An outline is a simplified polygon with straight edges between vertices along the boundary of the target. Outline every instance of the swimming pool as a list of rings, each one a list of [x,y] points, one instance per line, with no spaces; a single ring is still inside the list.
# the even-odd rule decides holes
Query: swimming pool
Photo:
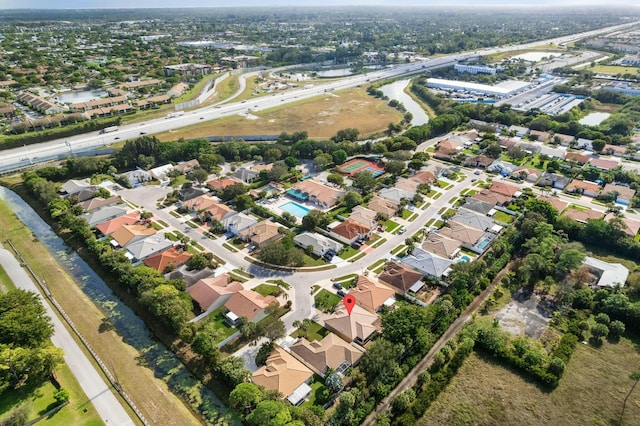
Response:
[[[470,261],[470,257],[466,255],[464,255],[459,258],[458,263],[463,262],[468,262]]]
[[[301,218],[307,215],[311,210],[301,205],[291,201],[280,206],[280,209],[289,213],[297,217]]]
[[[491,240],[490,239],[486,239],[477,244],[477,248],[484,250],[491,242]]]

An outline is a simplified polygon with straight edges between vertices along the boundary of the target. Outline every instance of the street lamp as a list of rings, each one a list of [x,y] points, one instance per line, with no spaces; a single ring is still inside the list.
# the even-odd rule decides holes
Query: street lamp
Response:
[[[69,148],[70,154],[73,155],[73,152],[71,144],[67,141],[65,141],[65,145]]]

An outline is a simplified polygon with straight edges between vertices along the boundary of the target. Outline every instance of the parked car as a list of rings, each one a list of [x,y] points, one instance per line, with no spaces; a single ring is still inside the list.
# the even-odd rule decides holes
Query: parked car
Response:
[[[406,228],[402,227],[399,231],[398,234],[404,234],[406,232]]]
[[[353,241],[355,242],[351,243],[351,247],[355,249],[358,249],[364,244],[360,241]]]
[[[342,290],[338,290],[337,293],[340,297],[344,297],[346,296],[346,292]]]
[[[338,290],[342,290],[343,288],[341,284],[337,283],[333,283],[333,287]]]

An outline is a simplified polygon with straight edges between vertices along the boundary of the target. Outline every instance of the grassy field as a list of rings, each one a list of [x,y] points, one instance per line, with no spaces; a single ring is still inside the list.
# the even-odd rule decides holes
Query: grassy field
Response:
[[[161,141],[225,135],[279,134],[283,132],[307,131],[310,137],[327,138],[335,135],[338,130],[348,128],[357,128],[361,134],[369,134],[385,130],[390,122],[399,122],[403,114],[388,106],[385,102],[371,97],[362,88],[330,93],[295,103],[251,114],[251,119],[244,116],[234,116],[200,123],[170,132],[157,135]]]
[[[596,73],[617,75],[620,74],[633,74],[640,73],[640,68],[636,67],[630,67],[610,65],[597,65],[594,67],[588,69]]]
[[[622,340],[618,344],[612,344],[605,342],[601,348],[578,344],[558,387],[550,393],[528,382],[519,374],[487,357],[472,352],[445,392],[441,394],[418,424],[425,425],[604,425],[617,424],[624,397],[634,384],[628,375],[640,365],[639,341]],[[623,421],[623,425],[640,425],[640,387],[636,387],[628,402]]]
[[[330,292],[323,288],[319,293],[315,295],[314,300],[316,308],[323,311],[327,311],[331,309],[337,305],[342,300],[339,296]]]
[[[20,222],[6,204],[0,201],[0,240],[11,239],[22,253],[28,253],[30,264],[39,276],[46,281],[52,294],[65,309],[80,331],[104,361],[115,373],[124,389],[133,399],[146,418],[154,424],[166,424],[183,425],[200,423],[178,398],[171,392],[164,381],[155,377],[151,368],[141,368],[140,363],[141,355],[135,348],[125,343],[111,325],[97,306],[89,299],[49,253],[41,243],[34,241],[31,231]]]
[[[305,337],[308,341],[319,341],[323,339],[330,332],[318,323],[312,321],[311,325],[304,331],[299,329],[290,335],[295,338],[301,337]]]

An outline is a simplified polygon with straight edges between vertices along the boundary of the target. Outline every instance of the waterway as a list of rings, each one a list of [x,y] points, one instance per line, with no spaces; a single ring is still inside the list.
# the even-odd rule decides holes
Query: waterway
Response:
[[[592,112],[587,115],[578,121],[580,124],[592,126],[596,126],[601,123],[611,115],[610,113],[600,112]]]
[[[110,290],[106,284],[77,253],[69,251],[61,238],[57,236],[48,224],[23,200],[14,192],[0,185],[0,198],[4,201],[73,278],[83,291],[105,314],[110,322],[127,343],[137,349],[146,362],[146,365],[154,371],[154,375],[165,381],[173,392],[191,399],[201,399],[199,410],[211,423],[215,423],[217,418],[222,417],[229,423],[236,423],[229,411],[213,392],[196,380],[173,352],[154,338],[142,320]]]
[[[403,80],[399,80],[381,87],[380,90],[390,99],[394,99],[402,103],[407,111],[411,113],[413,117],[411,123],[414,126],[425,124],[429,121],[429,117],[419,104],[412,99],[404,90],[410,82],[409,78]]]
[[[88,90],[90,91],[70,92],[65,92],[57,94],[54,98],[57,101],[63,103],[76,103],[87,102],[107,96],[107,92],[103,90]]]

